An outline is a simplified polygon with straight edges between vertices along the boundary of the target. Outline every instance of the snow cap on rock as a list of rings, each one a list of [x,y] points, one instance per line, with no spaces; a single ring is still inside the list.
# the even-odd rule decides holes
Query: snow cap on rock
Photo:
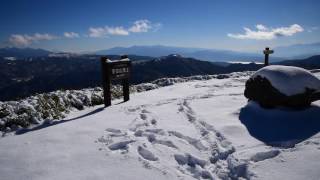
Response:
[[[306,89],[307,88],[316,90],[320,90],[320,80],[311,73],[308,71],[302,68],[290,66],[275,65],[271,65],[263,68],[259,70],[254,74],[253,74],[251,78],[256,78],[254,77],[260,76],[265,78],[269,80],[273,87],[277,89],[282,93],[288,96],[304,93]]]

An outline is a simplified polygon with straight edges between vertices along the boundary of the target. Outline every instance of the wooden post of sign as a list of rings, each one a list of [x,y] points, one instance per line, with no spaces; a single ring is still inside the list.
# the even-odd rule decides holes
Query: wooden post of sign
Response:
[[[266,47],[264,51],[263,51],[265,55],[265,59],[264,66],[268,66],[269,64],[269,54],[271,54],[275,51],[269,49],[269,47]]]
[[[123,91],[124,101],[129,101],[129,80],[127,79],[123,79],[122,82]]]
[[[111,81],[109,73],[110,73],[109,70],[110,69],[108,63],[106,63],[107,58],[103,57],[101,59],[101,63],[102,79],[102,83],[104,98],[104,103],[105,107],[107,107],[111,105]]]
[[[123,90],[124,101],[129,101],[130,97],[129,96],[130,91],[129,93],[129,80],[130,79],[126,78],[122,80],[122,84]],[[127,55],[123,55],[122,54],[121,59],[127,59],[128,57]]]
[[[265,57],[264,66],[268,66],[269,64],[269,54],[267,53],[265,53]],[[266,46],[265,51],[269,51],[269,48],[267,47]]]

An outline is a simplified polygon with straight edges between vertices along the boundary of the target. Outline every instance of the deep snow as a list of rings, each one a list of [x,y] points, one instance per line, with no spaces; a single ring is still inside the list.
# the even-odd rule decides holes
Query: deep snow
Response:
[[[306,110],[294,111],[285,108],[264,110],[254,102],[248,103],[243,94],[245,81],[250,77],[246,73],[224,79],[213,79],[202,81],[184,82],[150,91],[133,94],[129,102],[122,103],[118,100],[114,101],[113,106],[106,108],[99,106],[88,108],[82,111],[74,111],[63,120],[52,124],[40,126],[20,135],[8,136],[0,139],[0,174],[1,180],[30,179],[34,180],[55,179],[242,179],[278,179],[285,180],[304,179],[317,180],[320,176],[320,123],[319,119],[320,111],[320,101],[313,103],[312,107]]]

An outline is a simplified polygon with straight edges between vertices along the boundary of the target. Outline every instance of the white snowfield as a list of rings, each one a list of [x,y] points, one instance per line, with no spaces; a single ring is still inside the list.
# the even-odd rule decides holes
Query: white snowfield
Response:
[[[298,94],[303,93],[305,92],[306,88],[312,89],[320,91],[320,80],[311,73],[308,71],[302,68],[290,66],[275,65],[271,65],[263,68],[257,71],[252,77],[260,76],[263,77],[267,78],[274,87],[284,94],[289,96]]]
[[[112,106],[105,109],[101,106],[89,108],[85,110],[71,113],[65,120],[50,125],[42,125],[19,135],[8,136],[0,139],[0,180],[104,180],[108,179],[117,180],[133,180],[150,179],[154,180],[185,179],[234,179],[299,180],[303,179],[314,180],[320,180],[320,101],[315,102],[309,109],[297,111],[282,108],[276,109],[263,109],[253,102],[248,103],[243,94],[245,82],[249,77],[239,72],[239,77],[180,83],[146,92],[133,94],[129,102],[114,101]]]

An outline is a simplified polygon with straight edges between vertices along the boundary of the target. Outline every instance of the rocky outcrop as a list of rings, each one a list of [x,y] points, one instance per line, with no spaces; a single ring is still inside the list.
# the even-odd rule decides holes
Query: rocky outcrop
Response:
[[[253,100],[257,102],[263,107],[267,108],[271,108],[277,106],[283,106],[297,108],[304,108],[309,106],[312,102],[320,99],[320,92],[316,92],[316,90],[307,88],[306,89],[304,93],[288,96],[282,93],[277,89],[273,87],[269,80],[264,77],[258,76],[254,78],[250,78],[246,83],[246,86],[244,94],[246,98],[250,99],[248,100]]]
[[[301,68],[285,66],[269,66],[259,70],[248,79],[245,86],[245,90],[244,94],[249,100],[253,100],[259,103],[262,107],[271,108],[277,106],[283,106],[295,108],[304,108],[309,106],[314,101],[320,100],[320,80],[313,75],[309,72]]]

